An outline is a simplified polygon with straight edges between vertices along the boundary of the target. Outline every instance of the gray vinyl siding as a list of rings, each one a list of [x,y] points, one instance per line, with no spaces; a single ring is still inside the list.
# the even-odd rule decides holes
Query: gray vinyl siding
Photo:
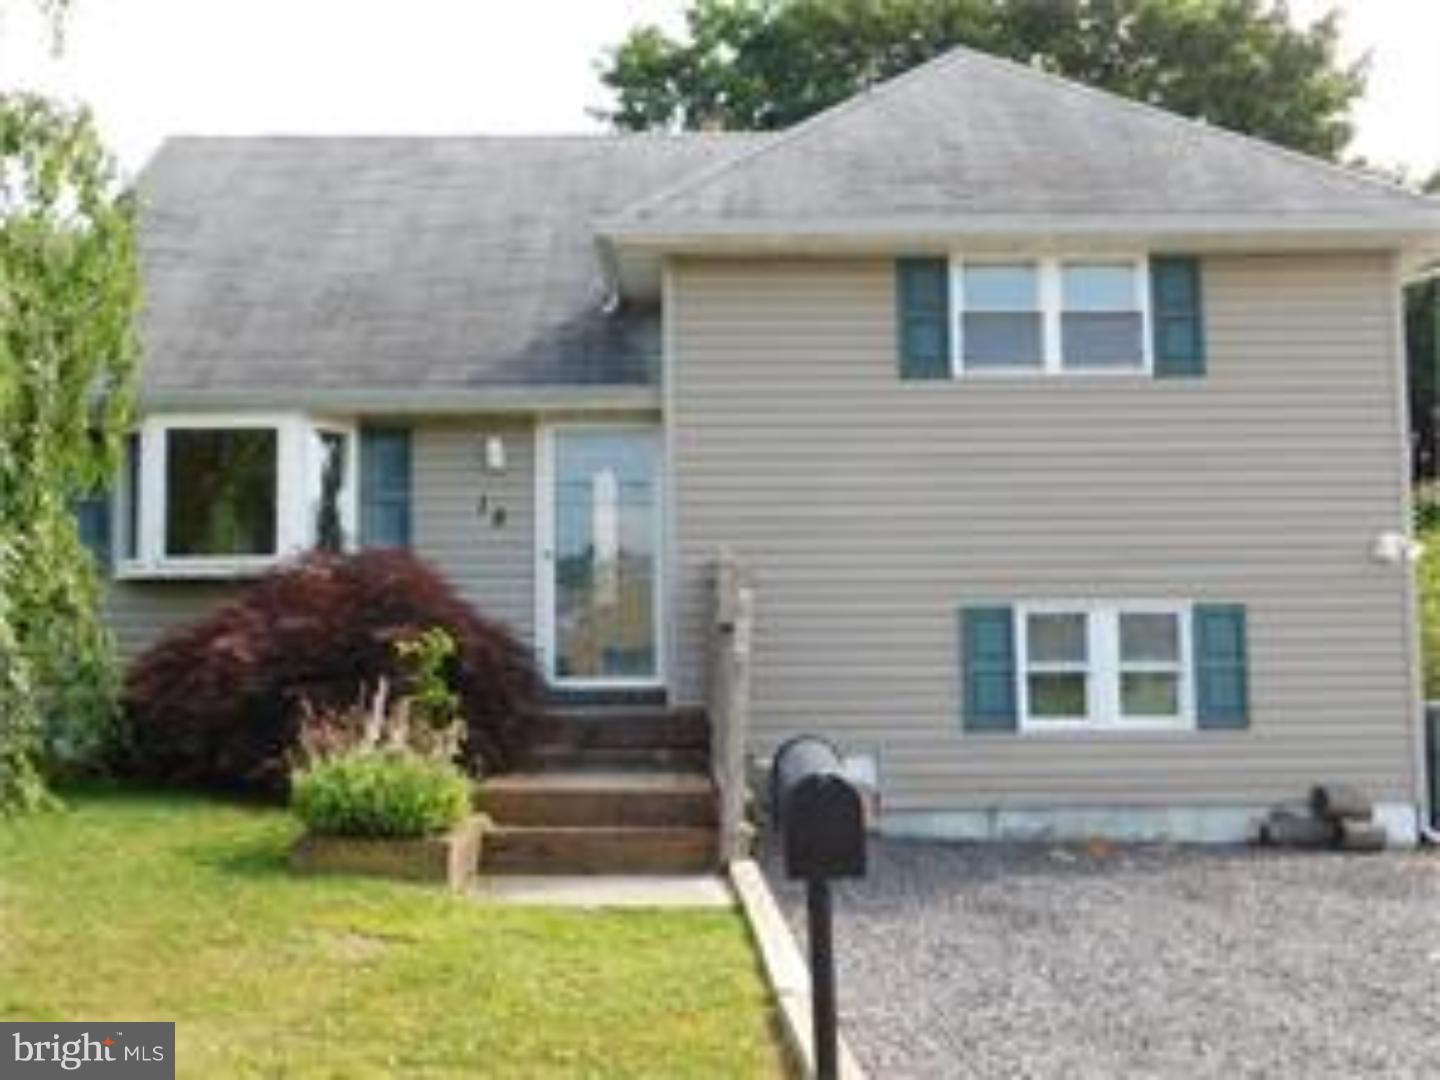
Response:
[[[194,621],[235,594],[239,586],[234,583],[190,581],[148,581],[114,580],[107,583],[103,604],[104,617],[114,636],[121,659],[128,663],[168,630]]]
[[[1377,532],[1406,526],[1392,258],[1382,253],[1204,258],[1208,375],[1188,381],[1125,376],[908,382],[897,377],[893,261],[679,261],[670,266],[670,401],[675,547],[674,693],[685,702],[703,699],[708,566],[718,545],[729,544],[754,564],[758,586],[753,685],[756,740],[763,750],[797,730],[825,732],[851,750],[877,753],[887,808],[906,810],[1049,804],[1249,803],[1299,795],[1317,778],[1349,779],[1380,799],[1411,800],[1413,709],[1404,571],[1372,562],[1367,552]],[[975,735],[960,730],[956,609],[992,601],[1070,598],[1215,600],[1246,604],[1249,616],[1252,725],[1249,731],[1157,734]]]
[[[507,622],[528,641],[534,628],[534,427],[527,422],[476,417],[468,421],[420,422],[413,427],[413,545],[416,552],[436,565],[461,591],[464,596],[488,614]],[[124,659],[133,658],[166,629],[196,620],[243,586],[233,583],[174,581],[114,581],[107,587],[106,613]],[[506,445],[507,469],[494,477],[483,470],[483,438],[490,434],[502,435]],[[481,496],[488,496],[490,508],[505,507],[506,524],[497,528],[478,509]]]
[[[475,419],[461,422],[428,424],[414,429],[414,545],[417,552],[437,565],[471,603],[514,628],[527,642],[533,639],[535,616],[534,586],[535,576],[535,437],[533,425]],[[489,434],[503,437],[507,457],[505,473],[491,476],[483,468],[483,439]],[[487,510],[504,507],[506,521],[498,527],[478,509],[482,496],[488,499]]]

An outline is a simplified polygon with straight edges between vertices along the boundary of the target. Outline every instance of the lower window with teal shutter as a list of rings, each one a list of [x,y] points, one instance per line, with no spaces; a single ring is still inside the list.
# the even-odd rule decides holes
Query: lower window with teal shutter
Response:
[[[1248,629],[1245,606],[1237,604],[1206,603],[1196,605],[1193,610],[1193,648],[1197,726],[1202,730],[1241,730],[1249,727]]]
[[[966,732],[1015,732],[1018,727],[1013,608],[1002,605],[963,607],[960,613],[960,642],[962,725]]]

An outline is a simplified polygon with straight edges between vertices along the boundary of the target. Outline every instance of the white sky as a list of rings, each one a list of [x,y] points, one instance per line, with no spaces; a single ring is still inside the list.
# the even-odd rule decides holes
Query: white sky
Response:
[[[63,56],[54,58],[33,0],[0,0],[0,86],[33,88],[92,105],[106,135],[130,168],[137,168],[167,134],[183,133],[315,133],[564,132],[596,129],[586,109],[606,102],[593,65],[601,50],[642,19],[677,27],[683,0],[75,0]],[[1440,0],[1291,0],[1296,18],[1310,18],[1337,2],[1344,10],[1347,53],[1373,52],[1370,91],[1356,115],[1360,135],[1351,149],[1381,163],[1406,165],[1418,176],[1440,167]]]

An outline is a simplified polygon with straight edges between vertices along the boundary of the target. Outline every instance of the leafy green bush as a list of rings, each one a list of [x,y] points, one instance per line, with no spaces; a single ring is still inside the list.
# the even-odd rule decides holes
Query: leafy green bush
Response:
[[[434,728],[446,728],[458,722],[462,715],[462,700],[447,682],[447,671],[457,653],[455,638],[441,626],[427,628],[413,638],[396,641],[395,648],[398,656],[412,665],[410,699],[412,710],[418,714],[418,719]]]
[[[414,637],[394,642],[395,654],[403,667],[398,695],[385,675],[380,677],[374,692],[363,691],[356,702],[345,706],[315,705],[302,696],[298,744],[290,755],[293,773],[323,759],[371,749],[403,749],[432,762],[453,763],[461,761],[464,722],[461,697],[447,685],[446,663],[457,653],[454,638],[441,627],[433,627]]]
[[[1414,498],[1414,525],[1417,532],[1433,532],[1440,528],[1440,491],[1433,482],[1416,486]]]
[[[470,810],[470,782],[458,769],[446,763],[427,760],[404,750],[361,750],[320,761],[292,778],[292,809],[312,832],[350,836],[413,837],[444,831],[459,822]]]
[[[99,583],[93,560],[79,541],[73,503],[102,492],[118,466],[122,434],[130,427],[138,340],[134,324],[140,296],[134,237],[134,200],[117,182],[114,162],[103,148],[88,114],[31,94],[0,93],[0,159],[4,209],[0,216],[0,815],[52,806],[46,775],[88,767],[116,741],[118,671],[110,636],[99,617]]]
[[[1422,660],[1425,696],[1427,700],[1440,700],[1440,527],[1419,532],[1417,538],[1426,546],[1418,567],[1418,575]]]

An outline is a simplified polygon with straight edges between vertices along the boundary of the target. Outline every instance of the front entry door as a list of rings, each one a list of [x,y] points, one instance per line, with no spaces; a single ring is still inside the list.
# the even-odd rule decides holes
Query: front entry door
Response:
[[[547,526],[542,533],[543,618],[548,617],[548,670],[554,684],[574,686],[658,685],[661,677],[658,627],[660,607],[661,443],[658,431],[649,427],[577,428],[557,427],[549,430]]]

